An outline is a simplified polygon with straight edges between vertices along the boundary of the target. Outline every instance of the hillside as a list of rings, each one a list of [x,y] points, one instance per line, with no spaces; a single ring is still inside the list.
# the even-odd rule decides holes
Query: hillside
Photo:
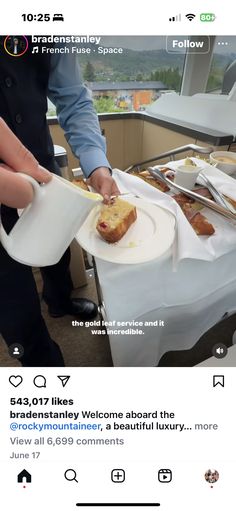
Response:
[[[102,55],[92,52],[91,55],[79,55],[79,61],[83,72],[88,61],[90,62],[94,68],[96,81],[117,80],[123,81],[136,79],[137,75],[142,75],[143,79],[148,79],[152,73],[158,70],[172,68],[178,68],[181,75],[184,63],[184,54],[171,54],[162,49],[160,50],[151,50],[137,51],[128,49],[124,49],[124,54],[108,55]],[[213,69],[225,69],[230,61],[231,62],[236,56],[235,54],[215,54],[213,61]]]

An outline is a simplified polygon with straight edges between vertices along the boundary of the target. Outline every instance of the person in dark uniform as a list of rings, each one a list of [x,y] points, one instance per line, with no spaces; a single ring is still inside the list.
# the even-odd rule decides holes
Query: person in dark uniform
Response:
[[[39,164],[50,171],[59,174],[59,169],[55,163],[53,145],[46,120],[47,104],[47,95],[56,106],[59,122],[74,153],[78,157],[85,176],[89,179],[90,183],[108,202],[110,195],[120,193],[111,175],[109,163],[106,158],[105,141],[101,134],[97,116],[94,110],[89,92],[83,84],[77,59],[74,55],[52,54],[32,54],[31,42],[27,52],[18,59],[14,59],[4,51],[4,37],[0,37],[0,115],[23,144],[34,156]],[[0,243],[0,332],[8,346],[16,342],[23,346],[24,353],[20,361],[23,366],[59,366],[64,364],[60,349],[51,339],[41,315],[39,300],[31,269],[12,260]],[[97,306],[93,302],[83,299],[71,299],[72,282],[69,271],[70,253],[69,248],[57,264],[41,269],[44,284],[43,289],[43,298],[47,304],[49,313],[52,317],[59,317],[65,314],[71,314],[83,319],[91,319],[97,315]],[[17,209],[1,204],[1,220],[8,233],[18,219]]]

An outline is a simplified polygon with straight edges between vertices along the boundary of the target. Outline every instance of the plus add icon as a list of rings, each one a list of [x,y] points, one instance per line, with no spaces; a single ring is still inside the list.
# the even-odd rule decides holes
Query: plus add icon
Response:
[[[113,469],[111,472],[111,478],[112,482],[117,483],[123,483],[125,480],[125,470],[121,469]]]

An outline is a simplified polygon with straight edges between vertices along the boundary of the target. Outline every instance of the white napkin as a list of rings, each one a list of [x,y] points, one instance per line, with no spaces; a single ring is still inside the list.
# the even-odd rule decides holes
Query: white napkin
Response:
[[[236,200],[236,179],[230,176],[204,161],[194,157],[190,157],[197,165],[203,169],[202,173],[206,175],[218,190],[232,198]],[[167,164],[168,168],[175,170],[178,166],[183,165],[185,160],[176,161],[172,161]],[[207,186],[200,178],[196,181],[203,186]]]
[[[173,253],[174,268],[180,260],[188,258],[210,261],[214,260],[226,253],[236,248],[236,226],[232,225],[231,222],[211,210],[204,208],[203,213],[213,225],[215,229],[215,234],[211,236],[197,236],[195,232],[189,223],[178,204],[167,194],[163,193],[137,177],[114,168],[113,174],[121,193],[129,192],[142,198],[158,205],[172,212],[176,216],[177,230]],[[203,172],[207,175],[218,189],[231,197],[236,199],[236,182],[232,177],[228,176],[214,167],[201,160],[196,158],[192,158],[198,166],[203,167]],[[185,162],[183,160],[172,162],[165,165],[173,170]]]

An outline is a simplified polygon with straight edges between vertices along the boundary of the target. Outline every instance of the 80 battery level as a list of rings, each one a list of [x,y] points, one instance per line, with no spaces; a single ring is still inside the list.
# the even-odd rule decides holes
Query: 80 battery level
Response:
[[[205,22],[211,22],[215,21],[216,17],[217,16],[213,13],[201,13],[200,16],[200,21]]]

